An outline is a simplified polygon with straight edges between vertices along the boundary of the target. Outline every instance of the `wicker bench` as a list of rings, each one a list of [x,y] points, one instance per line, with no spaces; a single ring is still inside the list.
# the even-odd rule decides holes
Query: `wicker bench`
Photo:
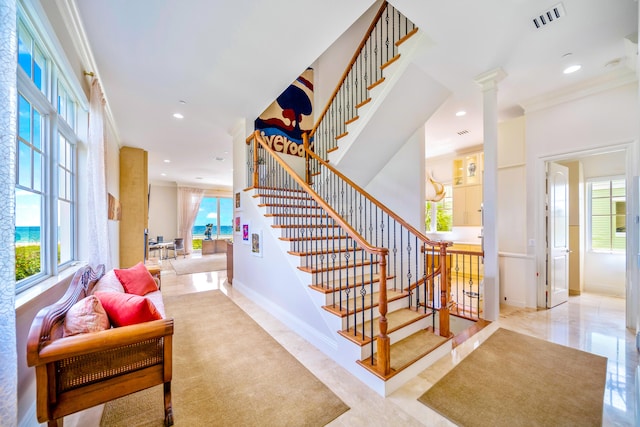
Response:
[[[76,273],[63,297],[56,303],[42,309],[33,320],[27,343],[27,364],[36,368],[37,398],[37,416],[39,423],[47,422],[50,427],[60,425],[64,416],[74,413],[159,384],[164,384],[164,394],[165,426],[173,425],[171,401],[173,319],[162,319],[95,332],[63,337],[62,327],[66,312],[78,301],[89,295],[92,287],[105,273],[104,266],[99,266],[95,271],[89,267],[84,267]]]

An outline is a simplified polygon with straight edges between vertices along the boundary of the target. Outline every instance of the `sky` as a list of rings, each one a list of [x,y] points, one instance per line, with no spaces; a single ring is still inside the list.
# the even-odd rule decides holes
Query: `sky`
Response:
[[[198,214],[196,217],[194,225],[199,226],[203,226],[209,223],[216,225],[217,223],[217,209],[216,204],[217,198],[203,197]],[[233,206],[231,198],[220,198],[220,212],[221,216],[220,221],[221,226],[225,225],[230,226],[233,224]]]

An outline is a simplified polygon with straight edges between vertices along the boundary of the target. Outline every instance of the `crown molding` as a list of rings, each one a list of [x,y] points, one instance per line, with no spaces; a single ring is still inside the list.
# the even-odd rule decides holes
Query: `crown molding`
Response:
[[[545,109],[567,102],[573,101],[605,91],[611,90],[626,85],[633,84],[638,82],[638,78],[635,72],[625,67],[623,67],[602,76],[574,85],[568,87],[561,90],[532,98],[519,104],[524,110],[525,114]]]
[[[119,146],[121,146],[119,133],[110,105],[109,100],[101,79],[100,74],[81,20],[77,5],[75,0],[56,0],[56,4],[61,14],[63,20],[69,32],[69,35],[84,67],[83,72],[92,72],[94,77],[100,84],[105,102],[105,111],[107,120]]]

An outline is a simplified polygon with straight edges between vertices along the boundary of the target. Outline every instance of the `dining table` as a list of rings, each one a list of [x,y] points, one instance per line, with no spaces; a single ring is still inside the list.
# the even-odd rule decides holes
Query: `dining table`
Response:
[[[168,248],[173,246],[175,242],[171,241],[161,242],[150,241],[149,244],[149,253],[153,250],[158,250],[160,253],[160,260],[167,259],[168,257]]]

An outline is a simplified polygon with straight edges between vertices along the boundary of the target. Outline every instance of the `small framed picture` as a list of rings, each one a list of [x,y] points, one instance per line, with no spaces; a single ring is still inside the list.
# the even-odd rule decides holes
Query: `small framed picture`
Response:
[[[240,192],[236,192],[238,193],[235,193],[235,208],[236,210],[240,210],[241,208],[241,196]]]
[[[248,245],[250,242],[250,237],[251,239],[250,232],[250,224],[251,223],[247,222],[242,224],[241,230],[242,236],[242,241],[243,243]]]
[[[259,257],[262,257],[263,244],[262,237],[262,232],[261,230],[251,231],[251,251],[252,255]]]
[[[241,218],[240,216],[236,216],[234,220],[234,232],[239,233],[241,232]]]

